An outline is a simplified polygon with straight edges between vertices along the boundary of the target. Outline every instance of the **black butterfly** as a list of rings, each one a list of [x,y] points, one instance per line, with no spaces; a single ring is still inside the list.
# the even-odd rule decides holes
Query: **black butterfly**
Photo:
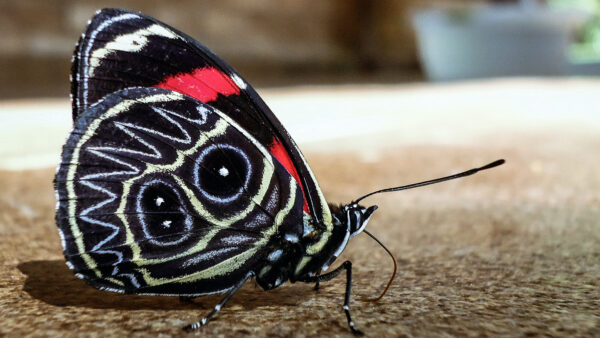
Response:
[[[499,161],[461,174],[408,186],[380,190],[340,206],[327,203],[305,159],[288,133],[252,87],[228,65],[205,47],[187,35],[157,20],[139,13],[120,9],[103,9],[95,15],[76,47],[72,71],[72,98],[74,127],[63,149],[62,160],[55,177],[55,188],[58,200],[56,217],[67,263],[77,276],[99,289],[125,293],[193,297],[226,292],[224,299],[202,320],[186,328],[195,329],[205,324],[249,278],[253,277],[264,290],[274,289],[285,281],[315,283],[330,280],[346,269],[347,279],[344,308],[351,331],[359,334],[349,314],[352,264],[348,260],[332,271],[324,273],[342,252],[350,239],[363,231],[376,206],[362,207],[358,201],[377,192],[394,191],[467,175],[497,165]]]

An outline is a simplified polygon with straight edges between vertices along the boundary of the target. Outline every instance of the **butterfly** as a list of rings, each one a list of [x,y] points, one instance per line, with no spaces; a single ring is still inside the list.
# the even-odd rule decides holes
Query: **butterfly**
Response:
[[[352,333],[360,334],[350,315],[352,265],[349,260],[328,272],[351,238],[363,232],[377,206],[363,207],[359,201],[376,193],[399,190],[463,176],[498,165],[499,161],[460,174],[407,186],[379,190],[342,205],[328,203],[302,153],[286,130],[256,92],[236,71],[203,45],[178,30],[142,13],[120,9],[103,9],[96,13],[78,43],[72,60],[71,89],[73,127],[64,146],[54,183],[57,200],[56,220],[67,264],[77,276],[98,289],[130,294],[196,297],[212,294],[225,294],[223,300],[201,320],[185,328],[196,329],[207,323],[245,282],[252,278],[265,290],[274,289],[286,281],[318,284],[346,271],[344,310]]]

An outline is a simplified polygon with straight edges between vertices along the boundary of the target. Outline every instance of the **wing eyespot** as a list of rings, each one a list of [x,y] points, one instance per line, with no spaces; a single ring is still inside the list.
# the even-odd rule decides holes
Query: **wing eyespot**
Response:
[[[144,183],[137,194],[136,201],[136,207],[137,217],[141,225],[145,237],[153,244],[161,246],[166,246],[178,244],[182,242],[188,238],[192,225],[192,216],[184,209],[184,202],[180,193],[170,184],[164,181],[155,179],[148,182]]]
[[[203,196],[214,202],[228,203],[236,199],[248,188],[252,170],[252,165],[250,160],[246,154],[238,148],[231,145],[223,144],[215,144],[208,147],[199,155],[194,167],[194,182]]]

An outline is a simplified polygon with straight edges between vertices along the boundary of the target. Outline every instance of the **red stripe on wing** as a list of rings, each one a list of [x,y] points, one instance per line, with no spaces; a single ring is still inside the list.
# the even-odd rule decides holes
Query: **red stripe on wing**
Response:
[[[280,143],[278,139],[274,137],[273,142],[269,149],[270,152],[285,168],[294,178],[298,183],[302,191],[304,198],[304,210],[306,213],[310,213],[305,192],[303,187],[298,173],[287,151],[284,146]]]
[[[203,68],[198,68],[189,73],[183,73],[168,77],[155,86],[156,87],[173,90],[195,98],[202,102],[208,103],[217,99],[219,94],[226,96],[240,94],[240,90],[227,75],[212,67],[207,67]],[[304,211],[310,214],[305,192],[298,173],[286,149],[275,136],[273,142],[269,149],[270,153],[276,158],[295,179],[302,190],[304,198]]]
[[[240,93],[240,90],[227,75],[212,67],[207,67],[203,68],[198,68],[189,73],[183,73],[168,77],[155,86],[156,87],[173,90],[195,98],[202,102],[208,102],[215,101],[219,94],[226,96]]]

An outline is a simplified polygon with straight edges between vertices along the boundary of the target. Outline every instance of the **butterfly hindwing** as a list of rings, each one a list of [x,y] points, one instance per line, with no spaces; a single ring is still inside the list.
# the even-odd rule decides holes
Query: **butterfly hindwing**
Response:
[[[103,9],[94,16],[76,48],[73,65],[72,86],[73,115],[74,119],[106,95],[121,89],[138,86],[164,88],[179,92],[211,105],[230,117],[271,153],[295,179],[301,187],[305,199],[304,211],[312,217],[316,223],[331,226],[331,215],[324,197],[309,167],[300,151],[288,133],[254,89],[230,66],[204,46],[187,35],[155,19],[140,13],[119,9]]]
[[[282,232],[301,235],[303,196],[298,183],[265,147],[228,116],[211,106],[193,98],[171,90],[144,87],[122,90],[106,96],[79,116],[63,150],[62,162],[56,175],[57,219],[67,260],[76,273],[96,287],[129,293],[195,295],[224,292],[243,279],[256,267],[277,234]]]

